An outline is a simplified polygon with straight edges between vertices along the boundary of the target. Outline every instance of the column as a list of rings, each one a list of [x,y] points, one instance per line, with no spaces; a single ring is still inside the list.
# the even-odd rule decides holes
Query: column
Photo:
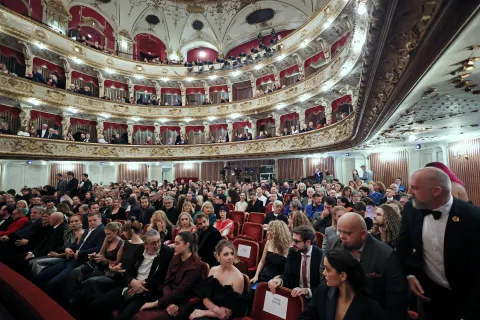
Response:
[[[97,140],[104,139],[104,123],[105,119],[101,117],[97,117],[97,123],[96,127],[97,135]]]
[[[305,128],[306,128],[306,123],[305,110],[304,110],[298,106],[297,106],[293,109],[299,116],[299,129],[301,130]]]
[[[181,123],[179,124],[180,128],[180,136],[181,136],[185,137],[186,133],[186,125],[185,123]]]
[[[64,112],[62,115],[62,119],[61,123],[62,127],[62,135],[65,136],[68,134],[70,127],[71,114]]]
[[[278,169],[278,159],[274,159],[274,175],[275,179],[278,179],[277,173],[279,172]]]
[[[279,83],[280,85],[280,79],[281,81],[279,74],[279,72],[276,66],[272,64],[268,66],[271,68],[271,69],[274,75],[275,81],[275,83]]]
[[[28,44],[22,41],[18,41],[21,45],[24,56],[26,69],[25,72],[25,76],[33,73],[33,60],[34,56],[31,51],[30,46],[30,44]]]
[[[232,102],[233,100],[233,85],[230,79],[227,76],[226,80],[228,92],[228,98],[229,102]]]
[[[275,134],[276,136],[280,136],[281,132],[280,131],[281,125],[280,114],[276,113],[272,113],[272,117],[274,118],[275,124]]]
[[[205,138],[210,138],[210,124],[209,122],[205,122],[203,123],[204,129],[204,134]]]
[[[26,105],[21,103],[20,105],[21,111],[19,115],[20,119],[21,127],[25,127],[25,131],[29,131],[30,127],[31,115],[31,106]]]
[[[124,78],[127,82],[129,93],[128,95],[130,99],[131,98],[134,97],[134,84],[130,77],[124,77]]]
[[[65,57],[61,56],[60,59],[62,60],[64,69],[65,71],[65,81],[66,89],[70,89],[70,88],[72,84],[72,69],[69,60]]]
[[[186,88],[184,84],[180,82],[177,82],[180,84],[181,94],[182,106],[186,106]]]
[[[230,143],[231,142],[234,141],[233,130],[233,121],[231,120],[227,120],[227,130],[229,138]]]
[[[205,91],[205,98],[208,97],[210,101],[211,99],[209,93],[209,89],[210,87],[206,81],[205,80],[201,80],[201,81],[203,85],[203,87]]]
[[[94,69],[95,73],[96,73],[99,85],[99,96],[100,98],[104,96],[105,96],[104,84],[105,80],[102,73],[98,69]]]
[[[161,139],[161,124],[157,122],[154,122],[154,128],[155,126],[154,135],[153,143],[157,145],[158,145],[162,144]]]
[[[292,54],[292,55],[295,59],[299,68],[299,71],[302,77],[305,77],[305,75],[304,60],[296,53]]]
[[[302,158],[303,172],[303,178],[307,177],[307,161],[305,157]]]
[[[199,164],[199,176],[198,178],[200,181],[203,180],[202,173],[202,162],[197,163]]]
[[[324,106],[325,110],[326,123],[327,125],[331,125],[332,123],[332,102],[322,97],[318,100],[315,102],[322,106]]]
[[[132,121],[127,121],[127,128],[128,140],[128,144],[132,144],[133,142],[133,138],[134,122]]]
[[[155,86],[157,101],[161,102],[161,87],[158,81],[153,81],[154,86]]]
[[[256,123],[253,119],[249,118],[246,120],[250,123],[252,138],[254,141],[257,137],[257,130]]]

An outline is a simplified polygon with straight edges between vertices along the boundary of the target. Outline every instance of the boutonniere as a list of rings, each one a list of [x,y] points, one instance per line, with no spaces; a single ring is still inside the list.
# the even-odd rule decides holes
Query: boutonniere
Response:
[[[459,222],[459,220],[460,220],[458,216],[453,216],[455,217],[452,217],[453,222]]]

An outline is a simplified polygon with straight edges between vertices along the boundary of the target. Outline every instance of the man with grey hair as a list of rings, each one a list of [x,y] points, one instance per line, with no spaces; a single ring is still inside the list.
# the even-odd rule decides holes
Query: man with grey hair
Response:
[[[372,171],[367,169],[366,165],[362,165],[361,168],[363,171],[362,177],[359,178],[363,181],[363,182],[367,184],[373,180],[373,173]]]
[[[276,220],[280,220],[288,224],[288,217],[284,214],[283,213],[283,205],[282,201],[278,200],[273,201],[272,209],[273,211],[266,214],[263,224],[266,228],[270,222]],[[270,195],[275,197],[275,194]]]
[[[480,313],[480,293],[478,289],[480,285],[480,274],[477,270],[480,262],[480,238],[477,233],[480,228],[480,208],[453,197],[451,183],[449,176],[441,170],[434,167],[427,167],[414,172],[410,179],[408,193],[412,195],[412,200],[406,203],[403,212],[402,226],[396,244],[396,249],[400,259],[404,264],[410,290],[424,303],[425,313],[428,319],[446,319],[450,320],[469,319],[477,319]]]
[[[339,234],[329,238],[326,251],[333,248],[343,248],[349,251],[359,260],[367,279],[368,290],[374,300],[378,302],[384,309],[387,312],[389,320],[404,320],[407,318],[408,300],[408,289],[405,277],[400,264],[393,249],[386,244],[373,238],[367,231],[367,227],[363,217],[353,212],[349,212],[342,215],[337,222],[337,231]],[[325,269],[323,258],[321,264],[321,273]]]
[[[164,204],[163,210],[167,216],[167,218],[173,223],[175,220],[175,224],[176,223],[178,219],[179,213],[177,209],[174,205],[174,200],[172,197],[168,196],[163,199],[163,206]]]
[[[300,201],[300,200],[295,199],[290,201],[290,210],[293,214],[293,212],[301,211],[302,209],[302,205]]]
[[[125,287],[116,288],[110,291],[96,299],[91,303],[90,308],[96,319],[108,319],[113,310],[120,310],[118,317],[120,319],[131,319],[140,309],[146,302],[150,302],[158,300],[162,294],[159,290],[163,285],[170,262],[174,254],[174,250],[160,242],[160,234],[155,230],[148,230],[144,236],[144,251],[137,251],[132,266],[125,271],[124,275]],[[128,295],[128,299],[124,298]]]
[[[27,209],[21,208],[17,208],[13,210],[12,215],[13,220],[9,226],[8,227],[6,231],[0,231],[0,240],[4,242],[8,241],[8,236],[16,232],[22,228],[29,220],[27,216],[26,218]]]

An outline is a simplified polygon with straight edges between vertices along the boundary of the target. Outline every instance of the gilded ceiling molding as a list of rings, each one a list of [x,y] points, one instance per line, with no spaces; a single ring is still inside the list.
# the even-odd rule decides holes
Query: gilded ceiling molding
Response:
[[[168,146],[148,146],[104,144],[73,142],[58,140],[49,140],[11,135],[0,135],[0,155],[4,158],[13,158],[18,159],[23,158],[49,160],[57,159],[72,160],[92,159],[110,160],[119,159],[132,161],[183,160],[187,159],[192,160],[204,160],[261,157],[267,154],[273,156],[291,154],[297,154],[317,152],[327,147],[347,141],[353,134],[353,115],[348,118],[325,128],[295,135],[266,139],[237,142],[202,145]]]

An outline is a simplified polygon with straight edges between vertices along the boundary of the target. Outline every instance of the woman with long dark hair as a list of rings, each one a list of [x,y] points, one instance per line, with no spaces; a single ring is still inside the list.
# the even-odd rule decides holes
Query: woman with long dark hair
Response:
[[[364,271],[359,262],[349,251],[342,249],[334,249],[326,252],[324,259],[325,270],[323,272],[326,281],[326,285],[321,285],[316,291],[313,297],[298,320],[325,320],[329,319],[358,320],[387,320],[385,312],[376,301],[370,299],[367,290],[367,282]]]

